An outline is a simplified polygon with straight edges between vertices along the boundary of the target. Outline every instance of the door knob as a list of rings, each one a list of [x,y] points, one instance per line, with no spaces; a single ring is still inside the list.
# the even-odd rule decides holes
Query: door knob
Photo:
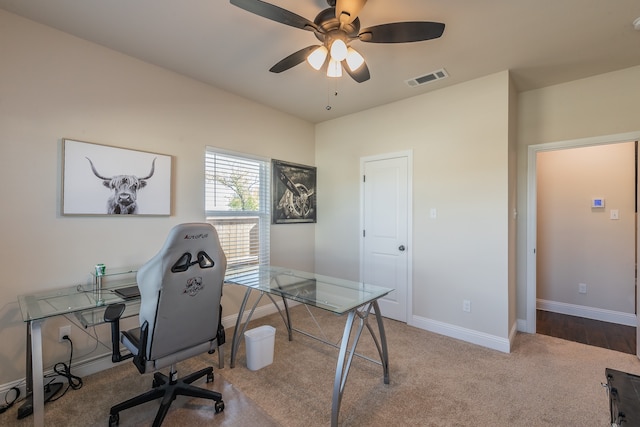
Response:
[[[398,251],[405,251],[405,247],[404,245],[400,245],[398,249],[400,250]]]

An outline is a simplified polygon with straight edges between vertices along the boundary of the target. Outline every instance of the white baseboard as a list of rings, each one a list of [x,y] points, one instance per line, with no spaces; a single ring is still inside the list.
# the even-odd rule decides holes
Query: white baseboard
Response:
[[[528,333],[528,324],[526,320],[524,319],[517,319],[517,331]]]
[[[637,325],[637,319],[635,314],[614,311],[597,308],[564,303],[539,299],[537,299],[537,309],[563,314],[575,316],[617,324],[636,327]]]
[[[478,345],[506,353],[510,353],[511,343],[511,335],[515,336],[515,324],[510,334],[510,338],[504,338],[453,325],[417,316],[413,316],[411,325],[425,330]]]

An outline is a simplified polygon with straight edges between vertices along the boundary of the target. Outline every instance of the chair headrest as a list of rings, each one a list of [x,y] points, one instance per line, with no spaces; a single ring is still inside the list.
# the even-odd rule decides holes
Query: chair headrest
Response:
[[[201,269],[212,268],[215,264],[209,255],[204,251],[199,251],[197,255],[196,261],[191,262],[192,256],[190,252],[185,252],[174,264],[171,268],[171,272],[175,273],[187,271],[191,266],[198,264]]]
[[[174,258],[165,258],[171,265],[171,271],[175,273],[187,271],[192,266],[198,265],[202,269],[211,268],[216,264],[215,260],[220,263],[221,251],[217,233],[214,227],[208,223],[184,223],[174,226],[170,231],[164,245],[160,253]]]

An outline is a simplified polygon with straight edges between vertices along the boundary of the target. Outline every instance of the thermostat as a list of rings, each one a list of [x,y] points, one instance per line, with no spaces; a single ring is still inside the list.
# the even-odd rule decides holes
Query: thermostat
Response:
[[[593,198],[592,201],[592,208],[604,208],[605,206],[605,202],[604,198]]]

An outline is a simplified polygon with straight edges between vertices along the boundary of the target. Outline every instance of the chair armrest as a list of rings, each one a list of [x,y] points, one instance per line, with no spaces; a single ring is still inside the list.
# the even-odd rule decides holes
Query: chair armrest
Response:
[[[119,321],[126,307],[124,303],[118,303],[107,306],[104,315],[104,321],[111,324],[111,333],[112,355],[112,362],[116,363],[134,356],[131,354],[122,355],[120,352],[120,344],[119,340],[120,332],[120,328]]]
[[[146,363],[147,361],[146,356],[148,337],[148,330],[149,326],[146,320],[141,327],[136,329],[124,332],[125,336],[131,343],[137,347],[137,353],[133,357],[133,362],[141,374],[146,373]]]
[[[113,322],[118,321],[124,312],[125,308],[126,308],[125,304],[121,303],[112,304],[107,306],[104,315],[104,321],[109,323]]]

